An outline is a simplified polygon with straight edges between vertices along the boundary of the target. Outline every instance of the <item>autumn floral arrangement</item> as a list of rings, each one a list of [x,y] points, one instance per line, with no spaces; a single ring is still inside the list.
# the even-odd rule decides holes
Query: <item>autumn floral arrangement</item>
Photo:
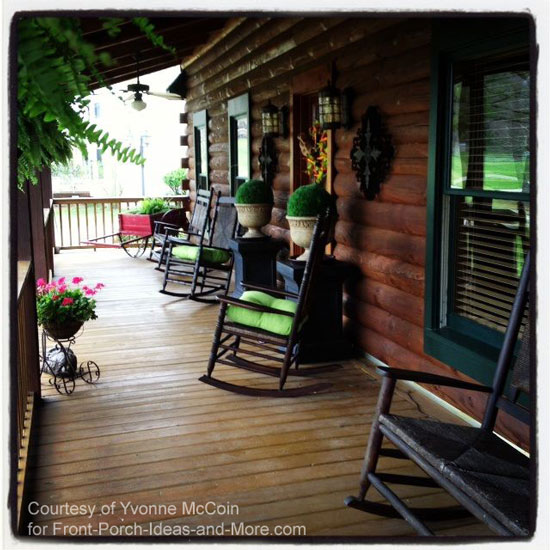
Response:
[[[74,277],[70,283],[66,281],[65,276],[49,283],[42,278],[37,280],[37,311],[38,323],[54,336],[61,338],[69,337],[75,334],[85,321],[97,319],[95,295],[106,285],[99,283],[92,287],[85,284],[82,277]]]
[[[306,171],[310,179],[311,183],[323,184],[326,179],[328,167],[328,149],[327,151],[328,142],[327,133],[321,127],[319,122],[316,120],[310,129],[309,127],[307,139],[300,135],[298,139],[300,150],[306,161]]]

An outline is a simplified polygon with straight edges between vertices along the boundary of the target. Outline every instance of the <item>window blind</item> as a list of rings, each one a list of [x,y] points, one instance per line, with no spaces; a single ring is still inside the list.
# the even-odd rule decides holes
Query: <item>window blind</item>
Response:
[[[454,283],[454,311],[460,315],[500,331],[505,331],[526,254],[529,249],[529,205],[521,201],[504,200],[487,198],[459,197],[456,201],[455,213],[456,241]]]

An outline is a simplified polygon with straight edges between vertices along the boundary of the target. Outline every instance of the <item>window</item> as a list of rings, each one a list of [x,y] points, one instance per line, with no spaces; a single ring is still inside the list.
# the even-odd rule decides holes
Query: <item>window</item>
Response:
[[[208,190],[210,186],[209,179],[208,141],[208,133],[207,114],[206,109],[193,114],[195,161],[196,186],[197,190],[201,189]]]
[[[438,111],[435,144],[430,153],[437,158],[430,181],[428,213],[429,225],[426,290],[425,352],[483,382],[489,382],[507,324],[524,260],[530,245],[530,74],[528,50],[519,42],[499,50],[462,58],[459,51],[443,59],[438,76],[438,99],[445,98]]]
[[[229,175],[231,194],[234,196],[238,188],[242,183],[250,178],[250,128],[249,95],[247,93],[228,101],[229,133],[229,158],[230,162]]]

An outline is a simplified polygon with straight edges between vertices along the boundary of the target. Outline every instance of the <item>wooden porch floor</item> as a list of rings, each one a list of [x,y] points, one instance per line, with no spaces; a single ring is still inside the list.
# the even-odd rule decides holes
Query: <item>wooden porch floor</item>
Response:
[[[79,361],[93,359],[101,366],[101,380],[92,387],[79,380],[72,396],[60,396],[48,384],[47,375],[42,375],[43,403],[39,415],[29,500],[48,506],[32,517],[37,535],[154,534],[150,525],[167,529],[185,525],[192,535],[200,535],[202,526],[225,526],[227,536],[232,523],[238,526],[303,526],[307,536],[403,536],[415,534],[403,520],[378,518],[344,507],[343,498],[357,492],[359,471],[379,387],[372,368],[362,361],[346,361],[342,370],[324,376],[335,384],[328,394],[291,399],[254,398],[227,393],[196,381],[205,370],[218,307],[185,301],[159,294],[161,276],[147,260],[127,258],[122,251],[68,251],[56,256],[56,276],[82,276],[89,283],[102,282],[107,286],[98,297],[98,320],[89,323],[74,347]],[[442,420],[450,414],[419,395],[398,392],[392,410],[413,415],[435,415]],[[451,502],[439,489],[404,487],[396,492],[409,497],[411,505],[437,505]],[[488,535],[486,528],[473,519],[439,524],[440,535]],[[238,505],[238,514],[202,515],[182,512],[182,502],[201,504],[209,502]],[[263,385],[277,382],[264,376],[222,367],[216,374],[224,380]],[[384,457],[380,465],[395,472],[412,472],[412,465]],[[96,506],[94,511],[56,509],[56,505]],[[155,505],[173,505],[175,509],[155,510]],[[144,505],[138,510],[123,507],[127,504]]]

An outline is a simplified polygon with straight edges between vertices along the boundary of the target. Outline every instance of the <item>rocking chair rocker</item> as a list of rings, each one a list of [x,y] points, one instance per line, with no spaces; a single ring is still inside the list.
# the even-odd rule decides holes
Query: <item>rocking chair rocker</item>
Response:
[[[312,287],[315,281],[315,275],[323,258],[330,224],[330,217],[328,213],[319,217],[313,235],[309,258],[305,270],[299,293],[295,294],[274,288],[243,283],[243,287],[248,290],[238,299],[226,296],[219,297],[220,309],[206,375],[198,379],[207,384],[236,393],[253,396],[282,397],[296,397],[324,391],[332,386],[328,383],[319,383],[291,389],[283,389],[288,376],[306,376],[337,369],[341,365],[329,365],[299,370],[298,356],[303,327],[306,321],[312,296]],[[279,389],[266,389],[236,385],[216,379],[212,375],[216,363],[227,365],[279,378]],[[280,367],[267,366],[244,358],[242,354],[282,363]],[[241,343],[261,349],[261,351],[241,347]],[[289,370],[293,364],[295,369]],[[283,355],[282,360],[277,354]]]
[[[208,215],[204,218],[202,227],[198,235],[194,233],[195,243],[172,236],[167,237],[166,265],[163,286],[161,293],[173,296],[184,297],[206,303],[215,303],[216,297],[210,295],[220,292],[226,295],[229,288],[234,259],[232,252],[229,248],[229,242],[235,236],[237,228],[237,216],[234,204],[235,199],[230,197],[221,197],[221,192],[216,192],[212,217]],[[166,289],[169,284],[190,286],[190,292],[178,292]],[[208,212],[210,203],[203,196],[202,201]]]
[[[529,254],[526,259],[494,377],[491,387],[426,373],[387,368],[378,369],[383,376],[377,409],[371,431],[361,474],[359,496],[348,497],[345,502],[347,506],[366,512],[388,517],[404,517],[420,535],[430,536],[434,534],[423,520],[442,520],[474,515],[500,536],[529,536],[534,528],[530,510],[530,461],[527,457],[493,433],[498,410],[505,411],[524,423],[529,424],[529,407],[519,399],[521,393],[529,394],[529,320],[525,323],[520,351],[514,365],[514,350],[528,298],[529,266]],[[397,379],[487,393],[488,399],[483,421],[480,428],[399,416],[388,413]],[[448,508],[409,508],[386,483],[432,487],[442,487],[462,505]],[[430,477],[413,476],[376,472],[379,455],[412,460]],[[370,501],[365,498],[371,484],[391,505]],[[382,441],[385,436],[398,449],[382,449]],[[513,372],[508,383],[510,368]]]
[[[155,222],[154,230],[150,252],[148,260],[157,262],[156,270],[162,271],[162,267],[166,262],[166,257],[168,249],[168,236],[178,237],[183,232],[185,236],[179,238],[189,244],[198,242],[198,238],[203,230],[204,222],[208,215],[213,196],[213,188],[211,191],[199,190],[190,221],[187,220],[185,209],[179,209],[169,212],[159,221]],[[160,245],[160,250],[155,250],[156,245]]]

